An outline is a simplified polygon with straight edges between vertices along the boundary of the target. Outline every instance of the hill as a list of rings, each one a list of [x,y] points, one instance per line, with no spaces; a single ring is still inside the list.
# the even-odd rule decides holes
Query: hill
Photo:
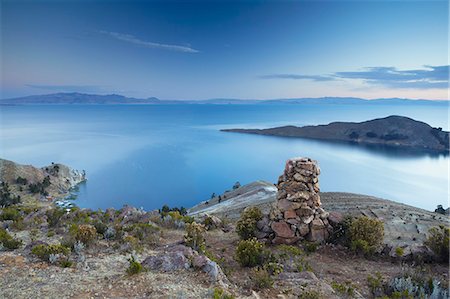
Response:
[[[300,127],[292,126],[287,126],[264,129],[225,129],[221,131],[228,132],[245,133],[263,135],[306,138],[336,141],[340,141],[369,144],[393,146],[443,152],[448,152],[449,148],[449,132],[442,131],[442,128],[434,128],[425,123],[401,116],[387,116],[389,117],[366,121],[358,123],[354,122],[333,122],[327,125],[309,126]]]
[[[161,100],[155,97],[143,99],[122,96],[117,94],[103,95],[87,94],[74,92],[72,93],[60,93],[40,95],[33,95],[29,96],[5,99],[0,99],[0,105],[17,105],[40,104],[52,105],[61,104],[106,104],[110,105],[131,104],[150,104],[154,105],[163,104],[205,104],[228,105],[277,105],[294,104],[315,105],[319,104],[342,105],[370,105],[374,104],[381,105],[430,105],[449,106],[449,101],[433,100],[418,100],[391,98],[383,99],[374,99],[370,100],[358,98],[342,97],[301,98],[275,99],[260,100],[256,99],[246,99],[218,98],[203,100]]]

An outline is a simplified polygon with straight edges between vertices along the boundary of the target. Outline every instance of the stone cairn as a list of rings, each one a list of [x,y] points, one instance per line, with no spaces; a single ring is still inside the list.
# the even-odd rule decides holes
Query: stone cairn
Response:
[[[293,244],[300,240],[305,239],[315,242],[325,242],[333,228],[328,221],[329,213],[322,209],[319,193],[320,190],[318,178],[320,171],[317,161],[306,158],[293,158],[286,162],[284,173],[279,177],[278,186],[277,200],[272,209],[265,225],[261,226],[263,233],[265,228],[266,233],[269,225],[273,233],[267,234],[274,244]]]

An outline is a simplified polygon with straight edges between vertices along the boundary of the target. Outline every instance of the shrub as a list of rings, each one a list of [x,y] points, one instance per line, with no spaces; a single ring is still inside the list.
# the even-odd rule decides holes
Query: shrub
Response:
[[[351,247],[353,250],[365,252],[363,253],[367,254],[372,254],[378,246],[382,244],[384,236],[384,226],[382,221],[376,219],[363,216],[355,219],[351,223],[349,231],[350,233]]]
[[[363,254],[368,256],[373,255],[375,251],[375,247],[368,245],[368,242],[364,240],[358,239],[351,242],[351,247],[350,245],[351,250],[352,250],[356,252],[363,253]]]
[[[265,264],[263,268],[271,275],[277,275],[283,272],[284,270],[284,265],[280,263],[274,262],[269,262]]]
[[[373,276],[369,275],[367,279],[369,289],[375,298],[380,297],[384,294],[384,280],[382,274],[376,271],[375,276]]]
[[[20,196],[14,196],[11,192],[9,188],[9,184],[5,182],[1,182],[0,185],[0,207],[7,207],[21,202],[21,200]]]
[[[26,185],[28,184],[28,180],[27,179],[20,176],[18,176],[16,180],[16,183],[20,185]]]
[[[236,225],[236,230],[237,234],[242,238],[240,239],[246,240],[255,237],[255,233],[257,229],[257,222],[262,219],[263,215],[259,208],[255,207],[247,207],[243,212],[241,216]]]
[[[66,212],[64,209],[60,208],[55,208],[46,212],[47,220],[49,227],[55,227],[58,225],[61,218]]]
[[[290,245],[283,245],[278,245],[277,249],[279,250],[278,256],[278,261],[283,265],[285,270],[291,272],[313,271],[308,262],[305,259],[305,254],[302,249],[298,247]]]
[[[253,286],[256,290],[260,290],[270,288],[273,286],[273,280],[270,275],[268,271],[264,269],[257,269],[253,271],[252,276],[252,280]]]
[[[442,225],[438,227],[434,227],[429,230],[429,235],[426,241],[425,240],[425,245],[429,247],[436,255],[438,259],[444,262],[449,262],[449,242],[450,228],[449,228]]]
[[[112,227],[108,227],[104,233],[103,235],[105,239],[110,240],[114,239],[116,236],[116,230]]]
[[[404,254],[404,248],[400,247],[397,247],[395,250],[396,256],[398,257],[402,257]]]
[[[334,244],[341,244],[341,245],[349,247],[351,242],[350,239],[350,227],[353,221],[353,217],[352,217],[348,215],[344,217],[343,221],[339,223],[335,226],[333,227],[333,231],[330,236],[329,241]]]
[[[126,271],[129,275],[132,275],[141,273],[143,271],[143,267],[142,266],[139,262],[135,260],[134,256],[130,256],[132,257],[129,260],[128,258],[129,264],[129,266]]]
[[[349,298],[353,298],[355,294],[355,289],[354,285],[350,282],[340,283],[336,282],[332,282],[331,286],[336,292],[344,296]]]
[[[60,266],[63,268],[68,268],[72,267],[73,263],[74,262],[72,262],[67,259],[64,259],[60,261]]]
[[[13,250],[18,248],[22,245],[22,241],[20,240],[14,239],[5,229],[1,228],[0,229],[0,244],[2,244],[2,246],[8,250]]]
[[[317,251],[319,244],[315,242],[311,242],[305,241],[303,244],[303,246],[306,252],[309,253],[313,253]]]
[[[236,298],[234,296],[227,293],[222,289],[216,287],[214,290],[213,295],[213,299],[232,299]]]
[[[187,246],[191,247],[191,248],[200,252],[204,252],[205,248],[205,234],[206,230],[204,226],[195,222],[186,225],[186,233],[184,237],[185,242]]]
[[[236,257],[235,255],[236,260],[241,266],[246,267],[252,267],[257,266],[263,264],[264,260],[267,256],[267,252],[265,251],[264,244],[260,242],[255,238],[247,240],[241,240],[238,245],[236,251]]]
[[[76,231],[75,234],[75,240],[79,241],[87,245],[91,243],[92,241],[96,239],[97,233],[97,232],[94,226],[86,224],[83,224],[78,226]]]
[[[135,237],[140,241],[147,244],[156,245],[159,239],[157,235],[155,234],[161,230],[157,227],[153,225],[146,223],[136,223],[132,225],[125,228],[124,229],[124,230],[129,232],[131,235]]]
[[[2,208],[2,212],[0,215],[0,220],[4,220],[2,221],[9,220],[15,221],[17,220],[21,217],[18,209],[13,207],[8,207],[3,209]]]
[[[53,255],[63,255],[67,256],[70,252],[70,249],[60,244],[47,245],[45,244],[41,244],[34,246],[30,252],[39,258],[44,261],[50,262],[50,256]]]
[[[298,298],[301,299],[319,299],[324,298],[322,294],[320,292],[313,290],[309,290],[301,293]]]
[[[93,225],[95,228],[97,233],[103,235],[105,235],[104,234],[108,228],[108,226],[106,224],[99,220],[95,220],[93,223]]]

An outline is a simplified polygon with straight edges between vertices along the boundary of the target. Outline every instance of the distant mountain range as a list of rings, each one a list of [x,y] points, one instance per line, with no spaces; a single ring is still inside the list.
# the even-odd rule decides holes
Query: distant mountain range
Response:
[[[335,122],[325,125],[297,127],[295,126],[287,126],[264,129],[224,129],[223,132],[229,132],[288,137],[307,138],[334,141],[339,141],[359,143],[363,144],[384,145],[442,152],[448,153],[449,149],[449,132],[443,131],[442,128],[434,128],[425,123],[401,116],[390,116],[385,118],[376,119],[358,123],[352,122]]]
[[[150,104],[155,105],[166,104],[215,104],[219,105],[234,104],[263,104],[267,105],[286,104],[353,104],[393,104],[438,105],[449,105],[449,101],[425,100],[417,100],[394,98],[376,99],[370,100],[359,98],[329,97],[315,98],[301,98],[279,99],[262,100],[250,99],[229,99],[223,98],[204,100],[161,100],[155,97],[151,97],[146,99],[133,98],[115,94],[107,95],[100,95],[77,93],[60,93],[41,95],[36,95],[6,99],[0,99],[0,105],[13,105],[44,104],[50,105],[59,104],[107,104],[111,105],[130,104]]]

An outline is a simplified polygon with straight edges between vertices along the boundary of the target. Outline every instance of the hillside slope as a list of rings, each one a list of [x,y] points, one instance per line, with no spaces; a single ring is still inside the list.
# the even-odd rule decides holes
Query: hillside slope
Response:
[[[384,243],[392,247],[403,246],[414,246],[423,242],[426,238],[426,234],[431,227],[441,225],[450,226],[450,219],[446,216],[404,204],[378,198],[372,196],[340,192],[321,192],[320,194],[323,208],[328,211],[338,212],[344,215],[374,217],[383,221],[385,228],[385,238]],[[272,205],[276,202],[277,188],[273,184],[262,181],[257,181],[221,195],[224,199],[219,203],[217,197],[207,202],[200,203],[188,210],[189,215],[194,216],[198,216],[202,214],[208,214],[226,218],[235,221],[240,217],[240,213],[248,206],[257,206],[266,214],[269,212]]]

